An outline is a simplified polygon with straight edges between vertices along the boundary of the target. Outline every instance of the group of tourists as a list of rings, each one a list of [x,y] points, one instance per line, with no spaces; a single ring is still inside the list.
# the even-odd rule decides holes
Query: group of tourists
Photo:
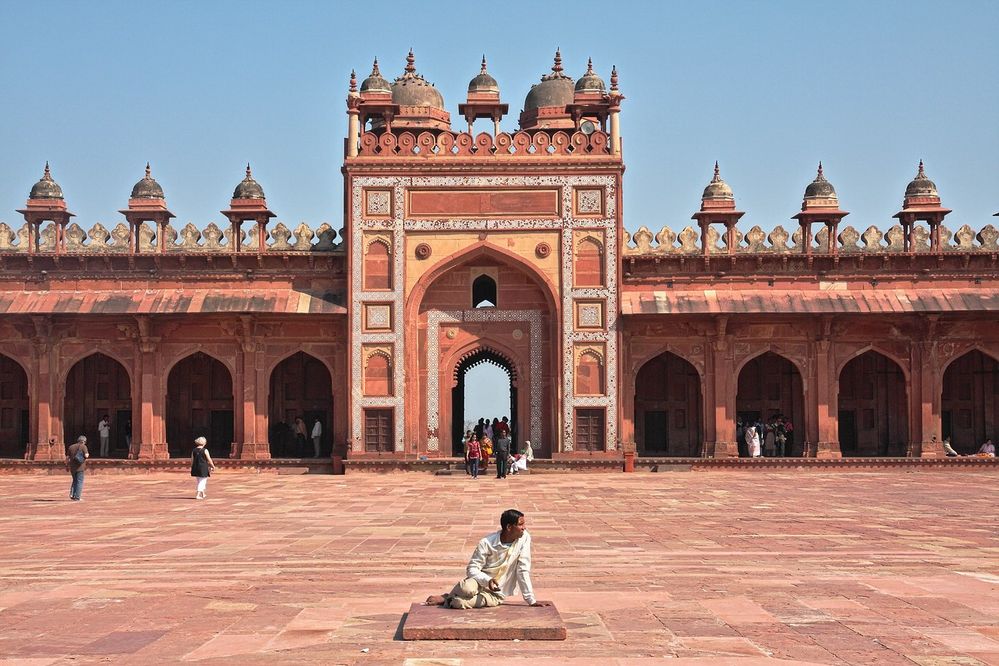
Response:
[[[745,423],[739,417],[736,422],[736,434],[740,457],[784,457],[791,454],[794,428],[790,419],[781,414],[777,414],[770,417],[765,423],[760,419]]]
[[[504,416],[500,418],[480,418],[472,430],[467,430],[461,442],[464,452],[466,474],[477,480],[480,471],[484,471],[488,466],[491,457],[495,461],[497,479],[505,479],[509,473],[516,474],[527,469],[528,463],[533,460],[533,453],[530,441],[526,441],[522,451],[515,453],[511,451],[512,433],[508,417]]]
[[[996,453],[994,444],[991,438],[986,439],[984,443],[981,445],[976,453],[965,455],[960,454],[951,446],[951,438],[948,437],[943,440],[942,446],[947,457],[975,457],[994,458]]]

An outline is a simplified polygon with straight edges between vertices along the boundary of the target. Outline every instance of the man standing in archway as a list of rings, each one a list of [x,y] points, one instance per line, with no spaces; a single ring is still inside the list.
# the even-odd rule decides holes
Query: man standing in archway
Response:
[[[108,414],[104,415],[101,419],[97,427],[100,439],[100,456],[105,459],[109,454],[109,449],[111,428]]]
[[[504,416],[500,422],[498,422],[494,428],[494,434],[496,439],[495,452],[496,457],[497,479],[503,479],[507,476],[511,442],[510,435],[510,429],[508,423],[508,417]]]

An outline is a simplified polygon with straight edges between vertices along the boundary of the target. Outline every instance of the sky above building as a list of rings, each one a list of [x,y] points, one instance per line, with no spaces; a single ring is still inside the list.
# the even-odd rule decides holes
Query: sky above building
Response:
[[[363,79],[376,55],[387,78],[401,75],[409,47],[415,49],[417,70],[440,89],[457,128],[464,127],[456,111],[484,53],[511,111],[501,128],[512,132],[529,87],[548,71],[558,46],[568,75],[581,76],[589,56],[605,81],[616,64],[625,99],[621,124],[626,165],[624,218],[627,229],[687,226],[717,159],[745,217],[739,227],[789,225],[820,159],[854,227],[889,226],[920,158],[952,213],[947,225],[983,227],[999,209],[999,39],[999,2],[755,2],[499,3],[391,2],[367,3],[222,1],[18,3],[8,0],[0,7],[0,221],[20,225],[17,213],[47,159],[81,225],[116,222],[148,159],[180,224],[218,222],[248,161],[282,222],[343,225],[341,162],[347,121],[344,100],[352,67]]]

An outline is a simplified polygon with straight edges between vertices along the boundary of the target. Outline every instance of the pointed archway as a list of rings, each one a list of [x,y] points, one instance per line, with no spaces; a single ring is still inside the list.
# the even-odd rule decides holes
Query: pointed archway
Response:
[[[787,456],[802,456],[805,440],[804,405],[804,394],[802,377],[796,365],[786,358],[773,352],[767,352],[748,361],[739,372],[736,405],[737,417],[744,423],[767,423],[777,417],[782,417],[791,424],[784,452]]]
[[[838,437],[843,457],[857,456],[864,457],[884,456],[901,457],[906,455],[908,446],[908,425],[906,380],[902,370],[896,362],[881,353],[871,350],[851,359],[840,372],[838,402]]]
[[[222,362],[202,352],[197,352],[176,363],[170,371],[167,383],[166,420],[167,440],[171,457],[189,457],[194,447],[193,440],[202,435],[207,438],[209,451],[214,458],[226,458],[230,456],[234,437],[233,386],[231,372]]]
[[[942,434],[944,438],[950,438],[952,446],[958,453],[965,454],[975,453],[986,439],[996,440],[999,434],[999,361],[978,350],[972,350],[950,363],[944,372],[941,402]]]
[[[314,356],[300,351],[281,361],[271,372],[268,410],[269,418],[268,438],[272,458],[290,458],[311,457],[315,454],[311,438],[316,421],[320,423],[320,457],[330,457],[333,426],[333,393],[330,372],[324,363]],[[302,418],[307,431],[307,442],[302,442],[295,436],[294,426],[297,418]]]
[[[0,458],[24,458],[29,435],[29,401],[27,376],[20,363],[0,353]]]
[[[508,417],[511,426],[512,448],[517,451],[518,434],[520,429],[517,414],[517,399],[516,370],[512,361],[490,347],[481,347],[461,357],[454,370],[454,384],[452,390],[451,428],[452,456],[464,456],[462,438],[466,429],[470,429],[481,419],[487,419]],[[503,387],[494,387],[488,392],[494,395],[506,393],[508,397],[488,404],[468,399],[470,386],[466,380],[470,372],[485,364],[489,364],[499,369],[505,376]]]
[[[700,376],[692,364],[679,356],[667,351],[646,362],[637,373],[635,385],[635,424],[638,453],[643,456],[666,456],[695,457],[701,455],[703,433]]]
[[[110,427],[108,446],[108,458],[127,458],[132,432],[132,398],[130,378],[126,369],[120,362],[103,353],[93,353],[73,365],[66,379],[63,418],[63,439],[67,444],[73,442],[81,435],[86,435],[91,456],[98,457],[101,450],[101,440],[99,426],[103,417],[107,416]]]

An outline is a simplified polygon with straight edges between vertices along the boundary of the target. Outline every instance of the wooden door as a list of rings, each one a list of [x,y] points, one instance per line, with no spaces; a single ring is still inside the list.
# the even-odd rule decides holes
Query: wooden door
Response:
[[[364,409],[364,431],[365,451],[370,452],[391,452],[395,449],[392,445],[393,417],[393,409]]]
[[[588,451],[592,452],[605,450],[605,411],[601,409],[577,409],[575,423],[575,451]]]

